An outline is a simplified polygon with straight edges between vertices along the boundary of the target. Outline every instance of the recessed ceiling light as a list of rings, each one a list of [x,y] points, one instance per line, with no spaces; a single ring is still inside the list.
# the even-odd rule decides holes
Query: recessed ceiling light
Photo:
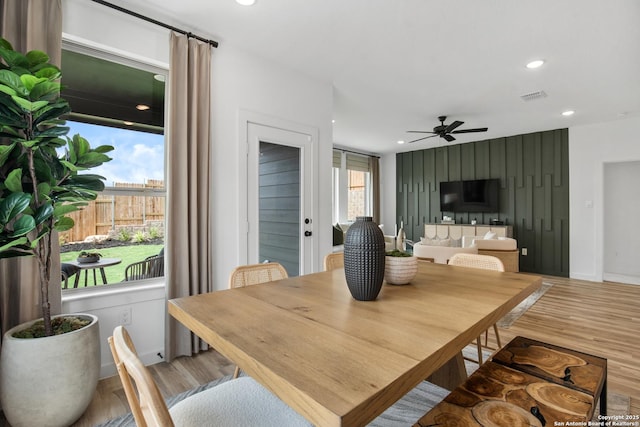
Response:
[[[133,122],[129,121],[123,121],[123,122],[125,125],[130,126],[134,124]]]
[[[255,0],[236,0],[237,3],[244,6],[250,6],[255,4]]]
[[[403,140],[399,140],[398,139],[397,144],[403,144],[406,142]]]
[[[138,104],[135,108],[141,111],[145,111],[150,109],[151,108],[147,105],[143,104]]]
[[[335,119],[332,119],[332,123],[335,123]]]
[[[576,112],[572,110],[568,110],[561,113],[563,114],[561,115],[566,116],[570,116],[574,114]]]
[[[526,67],[530,69],[535,69],[540,67],[546,62],[543,60],[535,60],[526,64]]]

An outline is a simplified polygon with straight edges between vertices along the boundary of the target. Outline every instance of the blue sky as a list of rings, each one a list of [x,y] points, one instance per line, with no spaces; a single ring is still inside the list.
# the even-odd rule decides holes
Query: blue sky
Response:
[[[90,142],[91,147],[102,145],[111,145],[115,147],[114,151],[107,154],[114,159],[98,167],[91,169],[91,173],[99,174],[107,178],[105,184],[111,187],[115,182],[132,183],[143,183],[150,179],[164,180],[164,136],[155,134],[70,121],[66,122],[71,129],[68,136],[79,134]]]

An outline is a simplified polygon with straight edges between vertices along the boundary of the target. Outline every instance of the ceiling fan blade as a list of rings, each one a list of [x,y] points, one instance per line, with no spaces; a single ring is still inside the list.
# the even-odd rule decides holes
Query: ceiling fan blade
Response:
[[[485,132],[489,129],[487,128],[476,128],[472,129],[469,129],[457,130],[450,132],[455,134],[464,133],[483,132]]]
[[[452,136],[448,134],[446,134],[442,136],[443,138],[449,142],[451,142],[457,139]]]
[[[444,132],[446,133],[450,133],[451,132],[455,129],[463,124],[465,122],[459,121],[454,121],[446,127]]]
[[[431,138],[436,136],[438,135],[432,135],[428,136],[414,140],[408,142],[408,143],[412,143],[426,139]]]
[[[410,133],[433,133],[435,132],[429,131],[416,131],[410,130],[405,132]]]

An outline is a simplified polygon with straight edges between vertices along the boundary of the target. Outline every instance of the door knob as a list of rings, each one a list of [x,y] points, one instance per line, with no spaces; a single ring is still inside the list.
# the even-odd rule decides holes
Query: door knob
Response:
[[[307,238],[308,237],[312,235],[312,232],[310,231],[305,231],[304,234]]]

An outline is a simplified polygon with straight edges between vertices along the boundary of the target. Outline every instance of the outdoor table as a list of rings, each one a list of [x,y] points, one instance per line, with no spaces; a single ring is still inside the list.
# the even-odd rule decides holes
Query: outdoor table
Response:
[[[81,263],[76,260],[72,261],[65,261],[65,263],[73,265],[80,269],[76,275],[74,282],[74,288],[77,288],[80,280],[80,276],[83,269],[85,272],[85,277],[84,286],[87,287],[88,278],[89,270],[93,270],[94,285],[98,285],[97,280],[96,274],[96,270],[100,271],[103,284],[107,284],[106,274],[103,268],[115,265],[121,263],[122,260],[118,258],[101,258],[99,261],[90,263]]]

